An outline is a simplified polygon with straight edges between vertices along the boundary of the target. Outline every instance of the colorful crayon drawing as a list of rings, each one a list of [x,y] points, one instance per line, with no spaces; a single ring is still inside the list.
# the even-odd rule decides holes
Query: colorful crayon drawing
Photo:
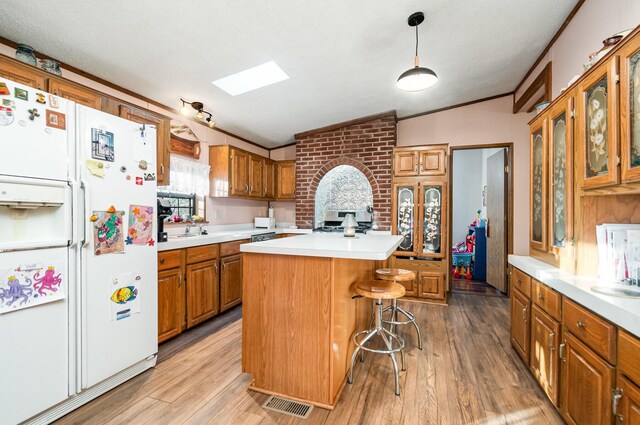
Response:
[[[128,318],[135,314],[140,313],[140,288],[142,279],[140,273],[123,273],[112,279],[113,283],[109,290],[111,320],[116,321]]]
[[[109,253],[113,253],[124,252],[123,223],[122,217],[125,211],[94,211],[94,215],[99,218],[94,222],[94,251],[95,255],[99,255]]]
[[[21,265],[14,268],[0,269],[0,314],[59,300],[65,297],[63,286],[62,267],[55,265],[50,265],[46,267],[40,264],[31,264],[29,265]]]
[[[137,298],[138,290],[135,286],[129,286],[123,287],[115,290],[111,297],[112,301],[119,304],[126,304],[127,302],[135,300]]]
[[[148,244],[152,237],[153,233],[153,207],[137,205],[130,205],[129,212],[130,212],[129,221],[128,236],[132,239],[127,243],[138,244]]]

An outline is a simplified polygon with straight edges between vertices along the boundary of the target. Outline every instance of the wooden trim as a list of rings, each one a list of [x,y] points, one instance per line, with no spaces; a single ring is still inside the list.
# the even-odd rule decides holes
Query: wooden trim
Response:
[[[58,60],[39,51],[35,55],[40,59],[52,59],[58,61],[63,69],[86,78],[127,95],[157,107],[182,116],[177,109],[172,108],[159,102],[128,89],[124,87],[108,81],[95,75],[82,70],[64,62]],[[264,146],[240,136],[222,129],[214,126],[213,130],[263,149],[270,150],[270,148]],[[13,48],[17,48],[18,43],[0,36],[0,43]],[[208,128],[210,128],[207,124],[191,117],[183,117]],[[64,77],[67,81],[71,81],[77,84],[82,84]],[[13,59],[3,54],[2,56]],[[119,100],[126,101],[124,99]]]
[[[585,0],[578,0],[578,1],[567,17],[563,23],[533,64],[516,87],[514,90],[514,94],[518,91],[537,66],[548,52],[553,45],[561,35],[569,24],[580,8],[583,4]]]
[[[515,100],[515,91],[514,95],[513,113],[516,114],[528,103],[539,90],[540,88],[544,87],[544,91],[543,100],[548,101],[552,101],[552,61],[549,61],[540,73],[523,94],[519,99]]]
[[[487,97],[465,102],[445,107],[427,111],[406,116],[397,118],[397,121],[400,121],[409,119],[440,112],[461,107],[492,100],[503,97],[508,96],[514,95],[514,92],[509,92]]]
[[[269,148],[269,154],[271,151],[296,145],[296,142],[293,142],[283,145],[271,148]],[[270,159],[272,159],[271,157]]]
[[[359,118],[346,121],[326,126],[295,134],[294,136],[296,140],[320,133],[328,132],[342,128],[383,118],[393,117],[395,121],[398,121],[397,115],[395,110],[393,110],[384,112]]]

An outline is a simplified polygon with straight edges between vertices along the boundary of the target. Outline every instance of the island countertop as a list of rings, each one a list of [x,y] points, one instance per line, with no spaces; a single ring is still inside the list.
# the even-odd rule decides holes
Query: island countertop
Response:
[[[385,260],[390,257],[404,238],[398,235],[370,235],[358,234],[353,238],[345,238],[342,233],[312,233],[289,238],[277,239],[240,245],[241,252],[267,254],[301,256],[350,259],[373,260]]]

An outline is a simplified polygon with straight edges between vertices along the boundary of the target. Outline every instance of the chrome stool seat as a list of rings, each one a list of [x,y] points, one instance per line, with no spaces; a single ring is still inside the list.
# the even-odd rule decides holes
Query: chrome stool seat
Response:
[[[348,378],[348,383],[353,384],[353,372],[354,364],[360,352],[361,356],[361,361],[363,361],[362,355],[364,351],[380,354],[390,355],[394,371],[395,381],[395,394],[400,395],[399,375],[397,362],[395,358],[395,353],[401,352],[402,370],[405,370],[404,348],[405,344],[404,340],[399,336],[384,327],[384,323],[382,319],[383,306],[382,299],[393,299],[404,296],[406,290],[401,284],[376,280],[371,281],[358,282],[354,285],[354,289],[358,296],[368,298],[374,300],[374,314],[375,327],[358,332],[354,335],[353,340],[356,347],[352,355]],[[382,341],[386,349],[372,348],[371,344],[377,335]]]
[[[391,305],[383,309],[383,318],[385,313],[391,311],[391,318],[388,320],[383,319],[383,323],[390,325],[391,332],[395,333],[397,325],[413,325],[416,331],[418,339],[418,348],[422,351],[422,338],[420,330],[416,322],[415,316],[410,312],[405,310],[397,304],[397,298],[392,300]],[[385,281],[398,282],[415,280],[416,276],[415,272],[403,269],[387,268],[376,270],[376,278]],[[401,320],[397,317],[399,313],[406,317],[406,320]]]

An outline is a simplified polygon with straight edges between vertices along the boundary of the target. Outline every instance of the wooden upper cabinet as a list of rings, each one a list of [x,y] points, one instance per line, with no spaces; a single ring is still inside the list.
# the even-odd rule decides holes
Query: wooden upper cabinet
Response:
[[[14,60],[8,58],[0,57],[0,78],[4,78],[26,86],[45,91],[47,90],[47,81],[48,79],[43,72],[29,65],[20,63]]]
[[[250,165],[249,170],[249,196],[254,197],[263,197],[263,169],[262,171],[263,163],[263,158],[259,156],[255,155],[249,155],[249,162]]]
[[[231,184],[230,193],[233,195],[249,195],[249,161],[250,153],[232,148],[230,151],[231,167]]]
[[[414,176],[418,175],[418,169],[420,161],[419,152],[414,150],[405,151],[399,150],[394,151],[393,166],[393,170],[394,176],[400,177],[405,176]]]
[[[512,345],[516,351],[527,364],[529,363],[530,345],[530,324],[529,326],[531,302],[527,298],[517,290],[511,290],[511,306],[510,319],[511,341]]]
[[[567,95],[566,100],[555,104],[548,113],[548,138],[549,188],[550,192],[549,201],[549,214],[548,221],[549,225],[548,246],[549,250],[556,253],[571,246],[573,239],[573,161],[574,97]]]
[[[530,366],[532,373],[554,405],[558,406],[559,388],[559,358],[558,353],[560,337],[560,324],[544,312],[539,307],[534,305],[531,314],[531,346]]]
[[[220,280],[220,311],[222,312],[241,303],[242,301],[242,254],[238,254],[229,257],[225,257],[220,260],[221,269]]]
[[[547,249],[547,189],[548,168],[547,141],[548,133],[547,129],[548,122],[545,116],[536,122],[538,123],[531,126],[530,143],[530,239],[530,247],[544,251]]]
[[[266,198],[275,198],[275,164],[273,160],[267,159],[263,159],[262,166],[262,180],[263,192],[262,196]]]
[[[180,268],[173,269],[159,272],[157,285],[158,291],[158,342],[162,342],[179,334],[182,332],[182,323],[184,315],[183,305],[184,295],[184,285],[181,284],[183,279]]]
[[[394,255],[401,256],[415,256],[418,251],[418,225],[419,221],[418,214],[418,207],[419,189],[418,184],[393,184],[392,201],[392,234],[404,236],[403,240],[396,250]]]
[[[188,265],[186,269],[187,301],[187,327],[192,327],[210,318],[219,312],[218,259]]]
[[[72,101],[84,106],[98,110],[102,110],[103,104],[103,97],[97,92],[77,84],[52,78],[49,82],[49,87],[48,91],[53,94]]]
[[[296,161],[278,161],[276,167],[276,199],[295,199],[296,185]]]
[[[418,201],[419,205],[418,219],[420,223],[419,246],[418,252],[420,256],[424,257],[439,258],[446,258],[448,249],[447,242],[447,220],[448,216],[447,209],[448,201],[446,184],[439,182],[424,182],[420,184],[419,197]]]
[[[424,176],[441,176],[446,174],[446,149],[435,148],[419,152],[419,175]]]
[[[156,114],[146,110],[127,105],[120,105],[119,110],[119,116],[126,119],[141,124],[156,126],[157,140],[156,177],[158,185],[168,185],[170,181],[170,171],[169,167],[170,159],[169,153],[170,137],[170,119],[166,117]]]
[[[561,392],[560,410],[565,421],[572,425],[609,425],[613,422],[612,411],[612,391],[614,387],[614,368],[601,358],[569,332],[564,331],[562,363],[562,374],[560,386]]]
[[[633,182],[640,181],[640,34],[627,41],[618,53],[620,66],[620,132],[622,165],[621,170],[623,182]]]
[[[576,89],[576,141],[579,145],[580,158],[578,162],[579,166],[579,182],[583,189],[595,188],[613,185],[619,183],[618,165],[619,161],[618,136],[618,124],[619,120],[617,88],[616,82],[618,77],[617,66],[617,56],[588,71],[589,75],[580,82]]]

